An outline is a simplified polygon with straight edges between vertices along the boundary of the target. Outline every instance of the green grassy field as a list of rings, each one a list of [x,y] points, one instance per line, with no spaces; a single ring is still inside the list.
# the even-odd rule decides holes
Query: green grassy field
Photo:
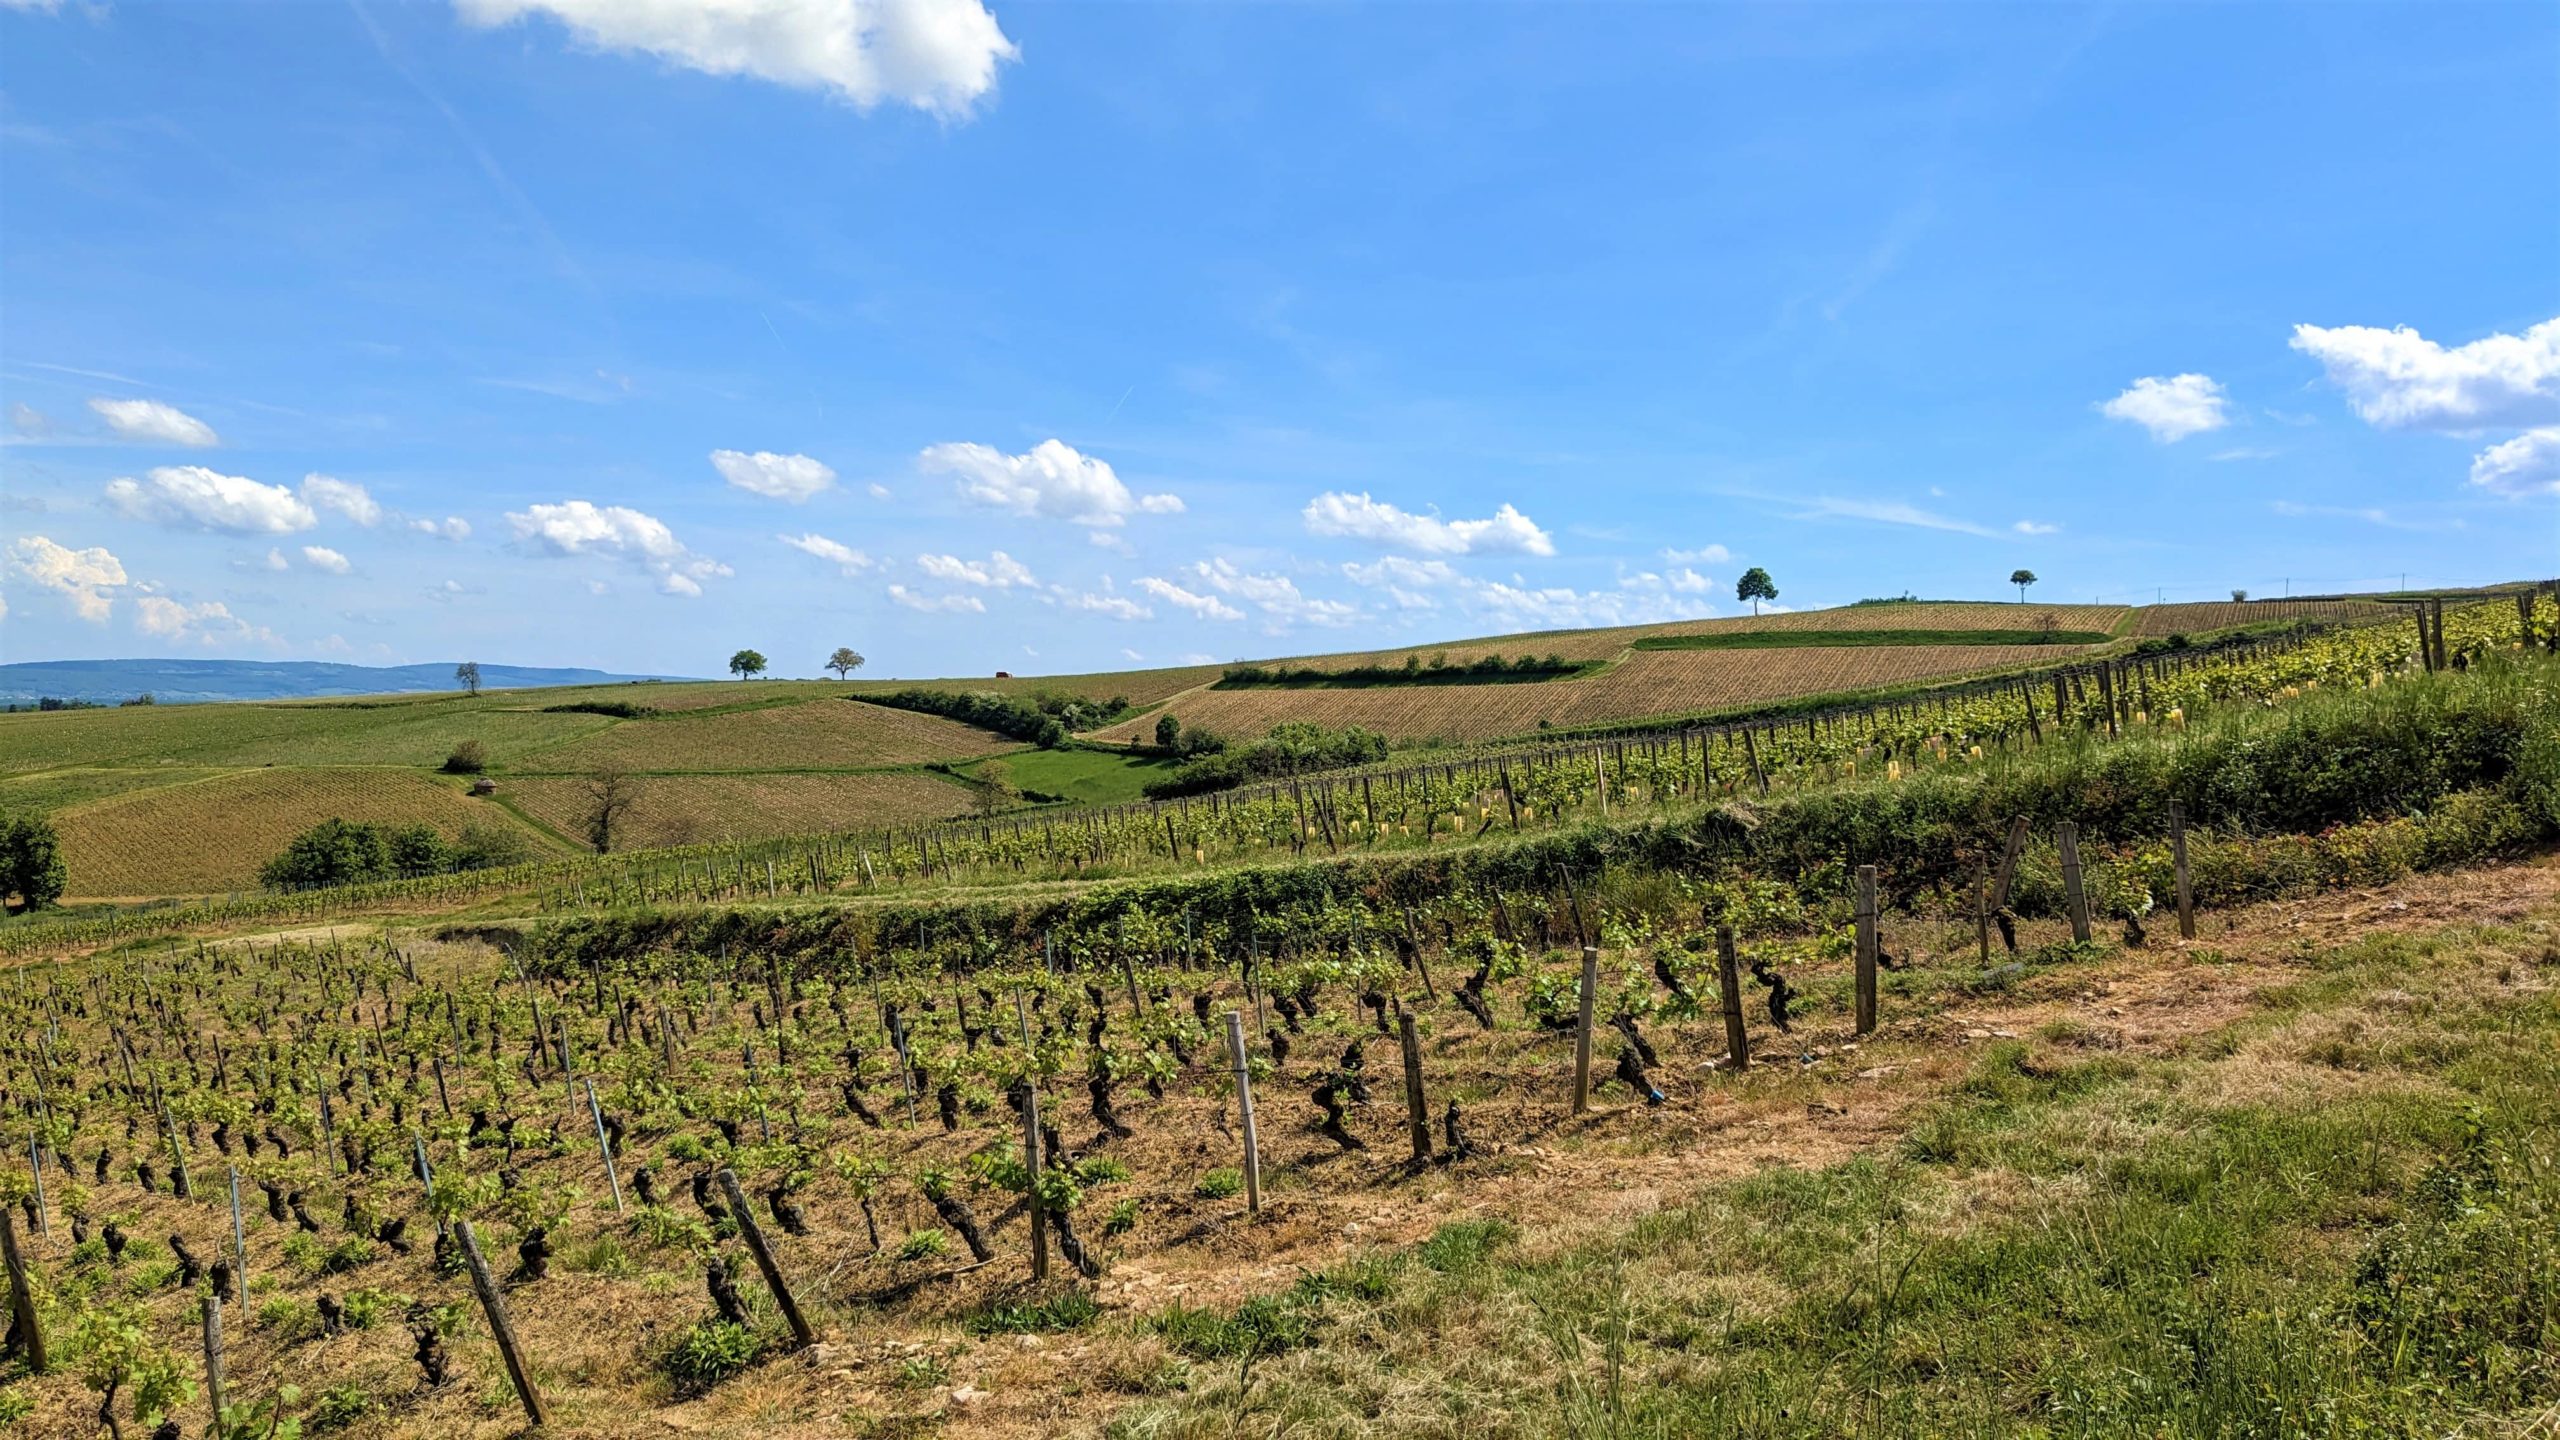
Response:
[[[990,762],[1004,765],[1008,780],[1021,791],[1061,797],[1080,804],[1117,804],[1140,800],[1146,782],[1162,777],[1174,768],[1172,761],[1105,750],[1072,748],[1055,750],[1025,750],[962,767],[962,774],[978,777]]]

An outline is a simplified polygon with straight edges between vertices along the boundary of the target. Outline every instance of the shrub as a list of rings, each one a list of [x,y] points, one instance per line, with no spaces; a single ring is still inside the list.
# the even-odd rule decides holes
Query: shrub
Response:
[[[307,1430],[313,1434],[322,1434],[351,1426],[382,1409],[382,1402],[361,1384],[350,1382],[330,1387],[320,1392],[306,1423]]]
[[[467,739],[456,744],[441,767],[446,773],[476,775],[484,772],[487,763],[485,749],[478,741]]]
[[[682,1394],[697,1395],[751,1365],[762,1349],[761,1341],[752,1330],[729,1321],[714,1319],[698,1322],[683,1333],[660,1359],[660,1366]]]
[[[1112,697],[1108,702],[1044,693],[1027,696],[1006,695],[987,691],[951,691],[920,688],[854,697],[872,704],[936,715],[1053,749],[1064,743],[1071,733],[1107,724],[1128,714],[1132,708],[1124,697]]]
[[[1274,726],[1263,740],[1224,749],[1187,762],[1169,776],[1146,785],[1149,798],[1170,798],[1232,788],[1259,780],[1277,779],[1385,759],[1389,749],[1384,736],[1359,726],[1332,728],[1308,722],[1286,722]]]

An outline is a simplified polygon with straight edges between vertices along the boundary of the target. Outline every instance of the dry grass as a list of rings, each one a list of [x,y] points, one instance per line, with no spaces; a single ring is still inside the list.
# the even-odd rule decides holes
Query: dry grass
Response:
[[[613,766],[632,771],[695,772],[800,769],[850,769],[976,758],[1022,747],[1017,741],[939,717],[831,697],[750,710],[619,722],[605,732],[527,757],[516,769],[534,773],[584,773]]]
[[[1535,731],[1543,724],[1564,728],[1702,712],[2032,663],[2056,658],[2055,646],[1941,646],[1637,652],[1600,674],[1578,679],[1483,686],[1378,687],[1346,690],[1201,690],[1178,697],[1165,707],[1189,728],[1206,728],[1231,737],[1259,736],[1282,721],[1309,720],[1331,725],[1361,724],[1399,741],[1434,739],[1468,742]],[[1097,738],[1126,743],[1152,735],[1153,716],[1106,727]]]
[[[428,823],[450,839],[468,822],[524,829],[500,807],[467,797],[460,782],[402,770],[371,768],[295,768],[251,771],[125,795],[67,810],[56,816],[72,891],[76,898],[212,893],[256,888],[258,869],[295,835],[326,817],[397,824]]]
[[[694,845],[942,819],[967,812],[973,798],[967,789],[933,776],[906,771],[879,775],[651,775],[632,779],[640,797],[613,842],[616,850],[665,845]],[[539,775],[501,780],[499,793],[513,805],[564,835],[578,836],[587,807],[586,781],[572,775]]]

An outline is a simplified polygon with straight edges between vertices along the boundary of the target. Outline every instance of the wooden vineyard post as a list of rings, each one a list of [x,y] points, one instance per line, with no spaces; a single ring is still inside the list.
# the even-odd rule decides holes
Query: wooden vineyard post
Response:
[[[1585,1114],[1589,1107],[1594,1012],[1598,979],[1598,947],[1587,944],[1582,947],[1582,966],[1579,988],[1579,1002],[1575,1044],[1575,1073],[1571,1112],[1575,1117]]]
[[[1241,1011],[1231,1010],[1227,1014],[1227,1037],[1236,1085],[1243,1144],[1243,1168],[1249,1214],[1258,1214],[1260,1206],[1260,1175],[1257,1132],[1252,1103],[1250,1072]]]
[[[2090,916],[2084,889],[2076,822],[2062,821],[2057,826],[2057,839],[2066,900],[2074,943],[2087,943],[2091,937]]]
[[[1988,902],[1988,909],[1995,914],[2005,910],[2017,867],[2031,823],[2025,815],[2013,817]],[[2010,932],[2003,930],[2003,939],[2009,950],[2015,952],[2016,944]]]
[[[1430,1127],[1423,1084],[1420,1048],[1416,1024],[1412,1015],[1407,1012],[1399,1014],[1399,1036],[1414,1162],[1428,1162],[1431,1157]]]
[[[806,1348],[814,1342],[814,1333],[801,1312],[762,1230],[756,1220],[733,1170],[724,1166],[717,1173],[716,1179],[737,1223],[740,1235],[783,1313],[798,1348]]]
[[[1973,901],[1974,919],[1977,932],[1978,957],[1980,962],[1987,967],[1989,963],[1990,912],[1987,899],[1987,878],[1977,869],[1973,889]]]
[[[1873,1033],[1877,1023],[1877,981],[1878,923],[1875,866],[1862,864],[1856,871],[1855,910],[1855,1032],[1861,1036]]]
[[[17,1237],[14,1218],[9,1207],[0,1207],[0,1263],[5,1263],[10,1289],[10,1301],[15,1324],[25,1343],[30,1374],[41,1376],[47,1372],[48,1362],[45,1345]]]
[[[240,1199],[239,1174],[236,1167],[228,1167],[230,1209],[239,1284],[236,1292],[244,1312],[247,1308],[248,1284],[248,1265]]]
[[[1719,991],[1730,1066],[1738,1072],[1749,1066],[1749,1050],[1734,935],[1730,925],[1718,925],[1716,935]]]
[[[1035,1048],[1023,995],[1017,990],[1015,1000],[1025,1059],[1023,1119],[1024,1129],[1024,1155],[1028,1183],[1026,1199],[1031,1233],[1031,1278],[1036,1282],[1046,1280],[1049,1267],[1049,1238],[1046,1212],[1039,1190],[1043,1161],[1038,1085],[1030,1066]]]
[[[2180,935],[2184,939],[2195,939],[2192,899],[2192,884],[2187,845],[2185,817],[2182,804],[2174,799],[2169,802],[2173,862]]]
[[[530,1371],[504,1307],[502,1297],[479,1248],[469,1219],[456,1217],[453,1230],[462,1252],[471,1283],[499,1348],[509,1376],[532,1428],[539,1429],[548,1425],[547,1408],[531,1378]]]
[[[207,1396],[216,1431],[220,1430],[223,1407],[223,1339],[221,1319],[221,1302],[208,1290],[201,1298],[202,1334]]]
[[[1758,792],[1764,797],[1768,795],[1770,787],[1766,773],[1758,756],[1750,727],[1744,727],[1742,734],[1746,756],[1752,772]]]
[[[625,1206],[618,1180],[618,1175],[607,1132],[591,1078],[584,1081],[586,1095],[598,1140],[601,1159],[618,1215],[625,1213]]]

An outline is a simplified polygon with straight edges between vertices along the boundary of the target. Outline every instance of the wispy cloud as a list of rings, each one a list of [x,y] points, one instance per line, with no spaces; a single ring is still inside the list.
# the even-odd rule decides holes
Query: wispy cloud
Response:
[[[1824,496],[1811,501],[1811,507],[1797,515],[1801,519],[1843,518],[1989,537],[2000,533],[1989,526],[1924,510],[1904,502],[1864,500]]]

